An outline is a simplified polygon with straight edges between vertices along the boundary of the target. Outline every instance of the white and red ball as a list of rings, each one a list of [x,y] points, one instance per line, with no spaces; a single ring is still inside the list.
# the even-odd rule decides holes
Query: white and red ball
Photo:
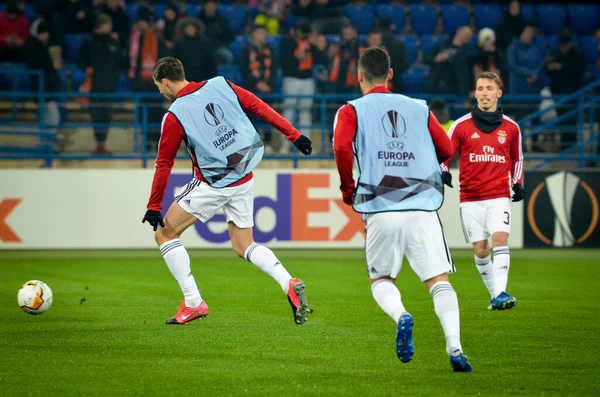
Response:
[[[48,285],[41,281],[37,280],[31,280],[23,284],[18,293],[18,303],[22,310],[29,314],[35,315],[43,313],[50,309],[51,305],[52,305],[53,295],[52,291]]]

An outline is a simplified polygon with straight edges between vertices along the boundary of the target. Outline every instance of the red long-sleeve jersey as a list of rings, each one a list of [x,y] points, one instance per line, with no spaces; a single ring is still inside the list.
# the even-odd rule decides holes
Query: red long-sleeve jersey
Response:
[[[28,39],[30,31],[29,30],[29,21],[25,16],[21,15],[16,19],[10,20],[5,12],[1,12],[0,15],[0,47],[13,48],[15,46],[7,44],[7,36],[14,35],[18,38],[24,42]]]
[[[505,197],[510,197],[510,191],[509,174],[512,174],[512,184],[522,184],[523,172],[523,160],[521,131],[517,123],[504,115],[501,125],[490,133],[478,129],[470,113],[455,121],[448,133],[452,141],[455,150],[459,152],[460,184],[460,202],[466,202],[486,200]],[[441,167],[446,170],[451,159],[448,159]]]
[[[178,120],[171,112],[167,112],[163,119],[161,127],[161,134],[150,198],[146,208],[150,210],[161,210],[164,194],[177,152],[186,135],[184,129]],[[238,97],[241,106],[244,111],[252,113],[261,118],[284,134],[287,140],[294,142],[301,136],[300,132],[295,128],[284,118],[263,101],[250,92],[232,83],[228,82]],[[188,83],[176,96],[177,98],[201,89],[205,81],[199,83],[195,82]],[[254,174],[250,173],[230,186],[234,186],[242,184],[253,178]],[[197,180],[205,181],[200,170],[194,165],[194,173]],[[193,158],[193,165],[198,162]]]
[[[351,205],[352,197],[355,187],[355,182],[353,176],[353,168],[354,158],[353,143],[355,139],[357,131],[357,124],[356,111],[352,105],[346,104],[339,109],[335,117],[334,124],[334,151],[338,170],[340,177],[340,189],[346,204]],[[430,111],[428,123],[428,128],[433,141],[438,159],[442,162],[450,158],[454,153],[451,142],[442,126]],[[378,86],[369,91],[367,95],[371,93],[391,93],[386,87]]]

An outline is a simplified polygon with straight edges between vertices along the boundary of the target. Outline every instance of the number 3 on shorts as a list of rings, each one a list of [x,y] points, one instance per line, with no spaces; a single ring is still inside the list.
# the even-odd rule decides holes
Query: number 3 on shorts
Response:
[[[504,214],[505,216],[505,220],[503,222],[504,224],[509,225],[510,223],[510,216],[509,212],[505,211]]]

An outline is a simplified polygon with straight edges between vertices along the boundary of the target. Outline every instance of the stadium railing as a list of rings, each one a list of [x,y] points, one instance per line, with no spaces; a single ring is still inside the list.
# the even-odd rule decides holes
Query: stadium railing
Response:
[[[0,129],[0,137],[6,142],[6,136],[24,135],[40,137],[36,144],[27,147],[17,143],[13,145],[0,144],[0,159],[23,160],[43,160],[50,168],[55,160],[117,159],[140,160],[143,168],[154,160],[156,152],[148,150],[149,128],[159,129],[160,125],[149,123],[149,104],[143,101],[162,99],[159,93],[95,93],[67,92],[49,93],[42,90],[34,92],[22,92],[13,84],[12,91],[0,91],[0,102],[11,103],[12,110]],[[545,109],[537,110],[541,101],[546,98],[538,95],[526,96],[505,95],[502,99],[505,109],[511,106],[531,108],[531,113],[518,121],[522,129],[524,139],[534,138],[549,131],[560,131],[567,127],[560,126],[560,122],[575,115],[578,134],[577,144],[560,152],[541,155],[526,154],[525,159],[537,162],[529,168],[538,169],[554,161],[565,160],[576,161],[579,168],[584,167],[587,161],[600,161],[594,149],[600,134],[594,133],[596,112],[600,98],[595,92],[600,86],[600,81],[597,81],[568,96],[552,96],[554,103]],[[318,94],[314,96],[287,96],[280,93],[260,96],[282,112],[282,101],[287,98],[313,98],[313,123],[308,126],[294,124],[300,131],[307,130],[319,132],[320,152],[306,158],[293,149],[290,155],[265,155],[265,158],[276,160],[291,160],[295,168],[303,159],[328,160],[333,159],[331,148],[332,123],[336,110],[346,101],[355,99],[358,95],[334,94]],[[131,152],[108,155],[92,155],[88,153],[73,153],[57,152],[54,147],[54,136],[62,130],[93,127],[108,128],[121,128],[132,132],[133,148]],[[69,117],[63,117],[58,125],[49,125],[44,119],[44,105],[46,101],[55,100],[62,105],[74,102],[78,98],[86,98],[93,103],[94,99],[113,100],[118,107],[131,109],[131,122],[112,122],[108,124],[68,121]],[[451,108],[452,113],[457,117],[467,112],[472,105],[465,97],[421,94],[412,97],[427,100],[438,98],[445,99]],[[574,108],[554,119],[544,122],[539,121],[540,117],[565,104],[575,104]],[[21,121],[18,116],[25,109],[33,109],[37,114],[37,122]],[[25,73],[36,74],[43,84],[43,73],[39,71],[20,71],[18,75]],[[12,72],[0,68],[0,76]],[[86,112],[86,105],[81,105],[77,111]],[[257,128],[263,128],[265,124],[257,123]]]

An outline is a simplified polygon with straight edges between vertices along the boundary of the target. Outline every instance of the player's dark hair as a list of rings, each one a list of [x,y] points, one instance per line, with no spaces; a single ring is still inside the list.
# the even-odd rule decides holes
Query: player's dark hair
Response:
[[[159,59],[156,65],[153,70],[153,79],[158,82],[164,78],[173,81],[181,81],[185,80],[185,75],[184,68],[182,64],[178,59],[170,56]]]
[[[480,79],[488,79],[492,80],[497,84],[498,88],[501,88],[501,81],[499,77],[496,73],[487,71],[484,71],[477,77],[476,82]]]
[[[388,53],[381,49],[374,47],[370,47],[363,51],[358,60],[358,67],[362,72],[366,80],[370,82],[381,81],[385,80],[388,75],[390,68],[390,59]]]

